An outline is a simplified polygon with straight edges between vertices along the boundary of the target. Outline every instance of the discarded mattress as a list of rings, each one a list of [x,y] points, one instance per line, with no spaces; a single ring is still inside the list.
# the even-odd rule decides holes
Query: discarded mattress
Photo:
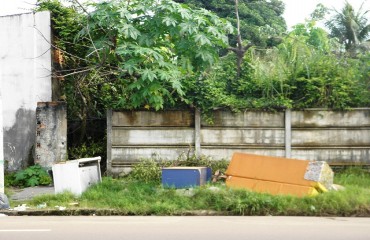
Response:
[[[291,159],[279,157],[263,156],[251,154],[235,153],[234,154],[226,172],[227,177],[226,181],[226,185],[233,188],[243,188],[258,192],[268,193],[276,195],[312,196],[328,191],[332,187],[334,174],[327,162],[319,161],[312,161]]]

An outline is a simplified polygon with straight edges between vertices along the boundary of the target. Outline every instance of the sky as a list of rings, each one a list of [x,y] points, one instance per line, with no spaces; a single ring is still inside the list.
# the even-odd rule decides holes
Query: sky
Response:
[[[345,0],[282,0],[285,4],[285,10],[284,17],[286,21],[288,27],[292,27],[294,25],[298,23],[304,23],[305,19],[309,18],[311,13],[314,11],[317,4],[321,3],[325,6],[332,9],[333,8],[340,11],[344,7]],[[354,8],[356,11],[360,8],[362,3],[364,3],[362,8],[362,12],[367,11],[365,10],[370,10],[370,0],[347,0]],[[370,17],[370,14],[367,15]]]
[[[344,5],[345,0],[283,0],[286,6],[284,17],[287,23],[288,27],[290,27],[298,23],[303,23],[310,15],[314,10],[317,4],[321,3],[330,8],[334,8],[340,10]],[[30,12],[36,0],[0,0],[0,16],[16,14],[24,12]],[[364,1],[363,11],[370,10],[370,0],[348,0],[349,3],[353,5],[357,11]]]

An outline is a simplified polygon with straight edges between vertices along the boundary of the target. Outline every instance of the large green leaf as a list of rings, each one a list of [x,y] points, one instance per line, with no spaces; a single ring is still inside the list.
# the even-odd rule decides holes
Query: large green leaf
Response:
[[[132,24],[123,24],[123,26],[121,28],[122,33],[124,34],[125,38],[131,38],[135,40],[136,40],[139,35],[140,35],[140,31],[135,28]]]
[[[157,78],[157,77],[154,71],[150,69],[147,69],[147,68],[142,71],[142,76],[143,80],[149,80],[151,82]]]

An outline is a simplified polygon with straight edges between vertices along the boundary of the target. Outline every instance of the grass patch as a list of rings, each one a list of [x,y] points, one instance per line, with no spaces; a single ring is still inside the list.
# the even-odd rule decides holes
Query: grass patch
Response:
[[[76,197],[69,193],[36,197],[27,204],[34,206],[47,202],[47,206],[68,206],[72,202],[79,202],[78,208],[101,209],[112,209],[123,215],[182,215],[206,210],[221,215],[268,215],[333,216],[370,216],[370,173],[360,169],[349,169],[335,175],[335,182],[345,186],[345,190],[328,192],[317,196],[300,198],[289,196],[275,196],[240,190],[229,189],[224,184],[220,183],[198,187],[191,190],[180,190],[163,188],[158,182],[142,182],[128,178],[116,179],[105,177],[102,183],[92,187],[85,192],[80,197]]]

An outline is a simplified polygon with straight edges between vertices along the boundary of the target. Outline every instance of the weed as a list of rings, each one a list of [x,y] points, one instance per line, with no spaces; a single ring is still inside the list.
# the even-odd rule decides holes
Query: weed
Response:
[[[76,159],[89,157],[94,156],[106,156],[105,152],[106,150],[105,146],[104,141],[100,142],[96,142],[90,141],[92,142],[83,143],[80,145],[81,146],[68,148],[68,153],[69,159]]]
[[[159,182],[161,178],[161,167],[160,163],[152,159],[143,159],[138,163],[133,166],[132,171],[129,176],[134,179],[140,180],[146,183],[151,182]]]
[[[39,205],[40,204],[47,203],[47,206],[53,207],[56,206],[68,206],[68,204],[77,200],[77,197],[72,194],[73,193],[67,192],[63,192],[65,193],[54,194],[56,195],[47,194],[35,197],[35,198],[31,199],[33,200],[29,203],[35,206]]]
[[[199,157],[193,156],[180,156],[177,160],[173,161],[167,161],[159,159],[143,159],[138,163],[134,165],[130,174],[130,178],[142,181],[146,183],[151,182],[159,182],[161,179],[161,170],[163,167],[186,166],[190,167],[195,166],[202,166],[209,167],[213,170],[213,174],[216,171],[223,173],[225,172],[229,163],[227,160],[214,160],[209,157],[203,156]]]
[[[190,155],[186,156],[181,156],[175,161],[171,163],[171,166],[202,166],[209,167],[212,169],[213,173],[217,171],[223,172],[224,174],[229,164],[229,161],[224,159],[220,160],[214,160],[208,156],[203,156],[197,157],[194,155],[188,156]]]
[[[351,167],[344,170],[338,174],[336,174],[336,181],[338,184],[347,185],[354,185],[364,187],[369,187],[370,185],[370,172],[359,167]]]
[[[83,193],[80,197],[76,197],[69,193],[53,195],[46,195],[34,198],[28,205],[33,206],[46,202],[48,206],[65,206],[71,202],[79,202],[79,207],[83,208],[106,209],[113,209],[123,215],[180,215],[201,210],[213,211],[219,214],[225,215],[288,215],[293,216],[297,215],[304,216],[370,216],[370,189],[368,184],[369,174],[363,171],[350,169],[336,175],[335,182],[344,184],[345,190],[327,192],[314,197],[305,197],[301,198],[290,196],[276,196],[247,191],[240,189],[229,189],[222,183],[204,185],[193,189],[191,195],[183,195],[180,190],[163,188],[158,180],[145,182],[130,178],[115,179],[108,177],[104,177],[102,183],[93,186]]]
[[[47,185],[51,184],[52,180],[44,168],[43,169],[40,165],[36,164],[25,169],[12,174],[7,174],[5,179],[6,183],[7,181],[6,186],[10,186],[29,187],[33,187],[39,185]]]

